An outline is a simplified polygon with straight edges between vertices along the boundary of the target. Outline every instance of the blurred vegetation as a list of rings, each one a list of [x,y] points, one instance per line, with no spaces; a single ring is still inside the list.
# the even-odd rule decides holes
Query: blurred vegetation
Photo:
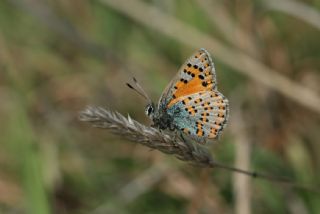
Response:
[[[186,58],[195,51],[193,47],[203,44],[193,44],[189,47],[175,39],[153,30],[108,6],[109,0],[1,0],[0,5],[0,127],[0,213],[236,213],[246,213],[240,205],[247,203],[252,213],[320,213],[320,195],[261,180],[248,180],[249,189],[233,188],[238,178],[231,172],[215,169],[209,171],[191,166],[165,155],[122,140],[102,130],[96,130],[78,121],[78,112],[88,105],[102,105],[131,116],[145,124],[150,123],[144,115],[144,101],[127,89],[125,84],[133,75],[139,80],[154,100],[158,99],[163,89]],[[210,147],[216,159],[229,165],[246,166],[261,172],[290,177],[295,182],[316,187],[320,186],[320,174],[319,113],[312,110],[245,76],[214,57],[220,91],[229,98],[231,110],[229,125],[219,142]],[[301,18],[309,14],[304,13],[300,16],[276,9],[266,0],[229,0],[225,1],[211,0],[150,0],[140,2],[150,5],[168,15],[176,18],[217,40],[221,44],[235,51],[240,51],[277,72],[295,83],[303,85],[319,95],[320,45],[320,29]],[[299,0],[298,8],[308,8],[319,15],[320,2],[315,0]],[[238,191],[248,195],[245,202],[239,202]],[[242,143],[247,145],[245,153],[237,152]],[[250,161],[242,162],[244,156]],[[140,11],[142,16],[149,11]]]

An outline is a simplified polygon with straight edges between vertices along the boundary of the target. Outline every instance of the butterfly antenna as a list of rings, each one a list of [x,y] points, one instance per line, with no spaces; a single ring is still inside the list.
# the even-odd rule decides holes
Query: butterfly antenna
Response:
[[[140,93],[142,93],[145,98],[149,101],[151,102],[151,100],[149,96],[148,95],[141,86],[138,82],[134,76],[133,79],[136,86],[140,91]]]
[[[132,84],[127,83],[126,84],[129,88],[133,90],[137,93],[143,97],[148,100],[150,100],[148,96],[147,96],[142,92],[140,91],[136,88],[131,85]]]

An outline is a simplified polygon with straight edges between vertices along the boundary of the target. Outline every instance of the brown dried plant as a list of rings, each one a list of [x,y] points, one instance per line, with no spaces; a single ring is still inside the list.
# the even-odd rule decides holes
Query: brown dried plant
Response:
[[[132,119],[129,115],[125,117],[120,113],[107,110],[101,107],[97,107],[89,106],[80,113],[79,119],[82,121],[91,123],[94,127],[106,129],[110,130],[113,133],[133,142],[138,143],[149,148],[158,150],[166,154],[174,155],[177,158],[183,161],[188,162],[196,166],[212,168],[221,168],[235,172],[241,173],[252,177],[253,178],[260,178],[275,182],[281,183],[291,187],[308,191],[314,192],[319,194],[320,192],[315,188],[308,187],[303,185],[297,184],[288,178],[280,176],[273,176],[261,173],[240,169],[220,163],[214,160],[206,147],[183,139],[172,132],[164,132],[152,127],[146,126]]]

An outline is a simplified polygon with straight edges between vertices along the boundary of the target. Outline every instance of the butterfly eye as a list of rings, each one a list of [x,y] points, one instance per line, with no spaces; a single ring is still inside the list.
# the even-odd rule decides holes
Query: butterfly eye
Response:
[[[148,104],[145,109],[145,114],[148,116],[152,115],[154,112],[154,106],[153,108],[152,104]]]

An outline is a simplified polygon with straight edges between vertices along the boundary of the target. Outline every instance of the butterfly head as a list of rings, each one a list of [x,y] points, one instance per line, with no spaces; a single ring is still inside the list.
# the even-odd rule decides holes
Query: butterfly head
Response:
[[[156,109],[154,104],[151,100],[147,94],[139,84],[135,78],[133,78],[135,86],[135,87],[128,83],[127,84],[128,87],[133,90],[146,99],[148,103],[145,108],[145,113],[149,118],[153,120],[155,113]]]

